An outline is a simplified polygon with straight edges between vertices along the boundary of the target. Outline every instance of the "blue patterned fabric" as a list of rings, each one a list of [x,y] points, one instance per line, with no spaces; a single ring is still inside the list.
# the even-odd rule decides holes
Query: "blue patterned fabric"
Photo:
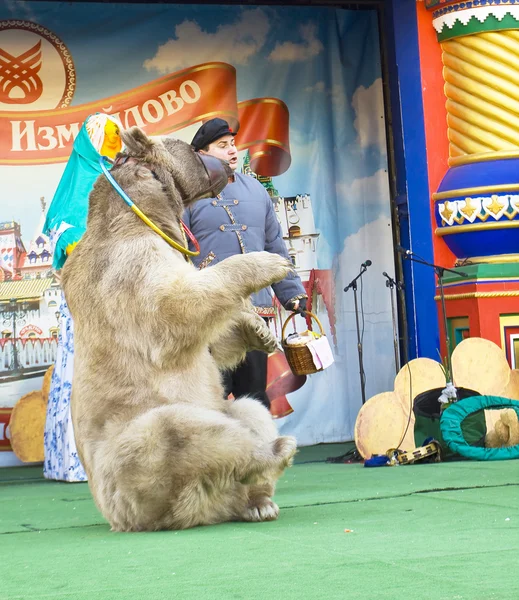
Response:
[[[99,112],[88,117],[83,124],[75,141],[64,171],[47,213],[43,230],[44,234],[50,237],[53,248],[53,267],[57,270],[62,268],[67,258],[66,247],[80,240],[86,229],[88,210],[88,201],[89,195],[97,178],[102,172],[99,162],[100,155],[93,143],[88,132],[89,123],[92,118],[99,116]],[[104,127],[104,122],[111,117],[107,115],[101,115],[104,119],[101,123]],[[98,142],[102,143],[103,135]]]
[[[189,207],[184,213],[183,220],[197,239],[200,246],[200,255],[192,259],[194,265],[198,267],[212,266],[233,255],[264,250],[278,254],[290,260],[283,236],[281,227],[276,217],[271,198],[260,182],[248,175],[235,172],[235,181],[227,185],[218,197],[199,200]],[[306,296],[304,287],[298,275],[292,272],[283,280],[271,286],[281,304],[285,305],[290,300]],[[256,307],[272,307],[272,296],[268,287],[252,295],[251,300]],[[190,250],[194,247],[190,242]]]
[[[71,416],[70,403],[72,384],[74,349],[73,321],[63,295],[60,308],[61,316],[57,355],[51,382],[47,410],[44,438],[44,464],[43,473],[45,478],[71,482],[87,481],[87,477],[79,459],[76,446]]]

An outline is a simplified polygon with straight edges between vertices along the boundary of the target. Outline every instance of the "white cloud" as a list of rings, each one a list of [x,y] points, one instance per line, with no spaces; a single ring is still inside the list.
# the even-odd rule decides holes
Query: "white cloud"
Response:
[[[305,139],[306,132],[300,132],[291,127],[290,132],[290,137],[292,157],[294,163],[302,163],[307,166],[311,160],[315,160],[319,153],[319,141],[315,139]]]
[[[364,309],[378,316],[388,309],[385,295],[379,292],[384,283],[381,274],[384,270],[390,275],[394,274],[394,265],[392,232],[390,219],[381,215],[376,220],[366,224],[355,233],[345,238],[343,250],[339,258],[339,268],[337,284],[343,289],[356,274],[361,263],[370,258],[373,264],[364,276],[365,287],[364,291],[366,295]]]
[[[313,93],[321,93],[325,92],[326,86],[325,87],[325,82],[321,80],[321,81],[316,82],[314,85],[304,88],[305,93],[306,92]]]
[[[385,119],[382,80],[378,77],[370,87],[361,86],[356,89],[353,95],[350,109],[347,90],[344,83],[335,83],[329,87],[321,80],[310,86],[304,87],[304,92],[312,94],[322,94],[330,99],[334,112],[338,115],[344,115],[353,108],[354,114],[354,127],[357,133],[357,138],[356,142],[361,149],[376,146],[382,156],[385,156],[387,151],[386,146]]]
[[[386,155],[386,143],[385,128],[384,107],[382,87],[382,80],[379,78],[368,88],[361,86],[357,88],[353,96],[352,105],[356,115],[354,125],[358,135],[357,140],[362,149],[370,146],[377,146],[382,155]]]
[[[308,60],[316,56],[322,51],[324,47],[322,43],[316,36],[316,26],[311,23],[299,27],[300,34],[303,41],[300,43],[289,42],[277,43],[274,49],[270,54],[268,59],[273,62],[298,62]]]
[[[12,15],[14,19],[19,19],[23,17],[28,20],[35,21],[36,17],[29,3],[23,0],[5,0],[5,4],[7,8]]]
[[[329,99],[335,112],[342,117],[342,116],[348,109],[348,97],[344,85],[338,83],[333,85],[328,89],[324,81],[320,80],[313,85],[304,88],[305,92],[313,94],[322,94]]]
[[[338,348],[333,348],[336,363],[323,372],[310,377],[301,389],[288,395],[288,399],[294,410],[292,414],[276,422],[281,433],[295,435],[301,445],[340,441],[352,439],[355,421],[361,404],[356,325],[353,294],[351,290],[345,293],[343,289],[358,272],[361,263],[368,258],[374,263],[363,276],[362,292],[359,284],[358,297],[359,309],[362,303],[364,315],[363,360],[366,377],[366,400],[380,392],[392,389],[395,375],[390,296],[381,273],[386,270],[390,275],[394,273],[391,230],[387,219],[380,218],[363,226],[357,233],[346,238],[341,254],[337,258],[337,265],[335,285],[335,311]],[[317,312],[330,341],[329,320],[326,311],[323,307]]]
[[[378,204],[388,210],[390,201],[388,175],[385,169],[380,169],[372,175],[368,177],[354,179],[351,184],[338,182],[336,185],[337,196],[340,203],[346,203],[352,206],[366,204]]]
[[[215,33],[209,33],[202,30],[197,22],[186,20],[175,27],[174,37],[159,47],[155,56],[145,61],[143,66],[149,71],[154,70],[163,73],[202,63],[211,60],[221,61],[241,65],[246,65],[251,57],[258,53],[264,45],[270,25],[266,14],[261,8],[242,11],[236,22],[219,26]]]

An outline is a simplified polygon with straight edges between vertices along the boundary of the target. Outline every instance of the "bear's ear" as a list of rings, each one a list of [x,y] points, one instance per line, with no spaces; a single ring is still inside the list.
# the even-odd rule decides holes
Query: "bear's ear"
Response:
[[[138,127],[134,127],[121,132],[121,138],[126,148],[129,155],[142,158],[148,156],[151,152],[156,143],[150,138]]]

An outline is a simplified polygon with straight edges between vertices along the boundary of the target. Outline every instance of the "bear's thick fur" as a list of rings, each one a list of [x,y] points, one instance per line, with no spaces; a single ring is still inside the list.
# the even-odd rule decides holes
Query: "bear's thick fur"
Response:
[[[77,446],[98,508],[116,531],[180,529],[232,520],[258,521],[275,519],[280,511],[272,500],[275,482],[296,452],[296,439],[279,435],[268,411],[254,399],[242,398],[231,403],[224,397],[219,368],[237,364],[249,348],[273,351],[276,342],[261,319],[251,311],[250,294],[284,278],[292,268],[281,256],[263,251],[233,256],[212,267],[199,271],[131,211],[104,176],[99,178],[91,192],[87,231],[63,268],[62,283],[75,325],[74,379],[71,406]],[[189,145],[175,139],[151,139],[136,127],[122,134],[129,160],[112,168],[112,175],[135,203],[168,236],[184,246],[179,221],[185,206],[197,199],[210,196],[224,188],[231,171],[221,162],[212,183],[200,158]]]

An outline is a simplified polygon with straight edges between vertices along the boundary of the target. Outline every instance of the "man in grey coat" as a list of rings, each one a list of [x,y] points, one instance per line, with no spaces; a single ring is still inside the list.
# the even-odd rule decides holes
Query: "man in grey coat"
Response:
[[[289,258],[282,234],[281,227],[276,217],[271,199],[264,187],[255,178],[235,172],[235,180],[227,185],[217,197],[198,201],[185,212],[184,220],[200,244],[200,254],[192,259],[196,267],[205,268],[235,254],[266,250]],[[237,397],[247,394],[255,397],[268,407],[270,403],[266,393],[267,377],[267,355],[259,351],[248,352],[244,362],[234,371],[224,373],[225,391]],[[224,119],[215,118],[204,123],[196,133],[191,143],[195,150],[227,161],[234,171],[238,165],[238,154],[234,139],[235,134]],[[282,305],[289,310],[305,311],[307,295],[298,275],[292,274],[282,281],[272,286],[275,294]],[[267,319],[275,315],[270,289],[264,289],[251,297],[257,313]]]

